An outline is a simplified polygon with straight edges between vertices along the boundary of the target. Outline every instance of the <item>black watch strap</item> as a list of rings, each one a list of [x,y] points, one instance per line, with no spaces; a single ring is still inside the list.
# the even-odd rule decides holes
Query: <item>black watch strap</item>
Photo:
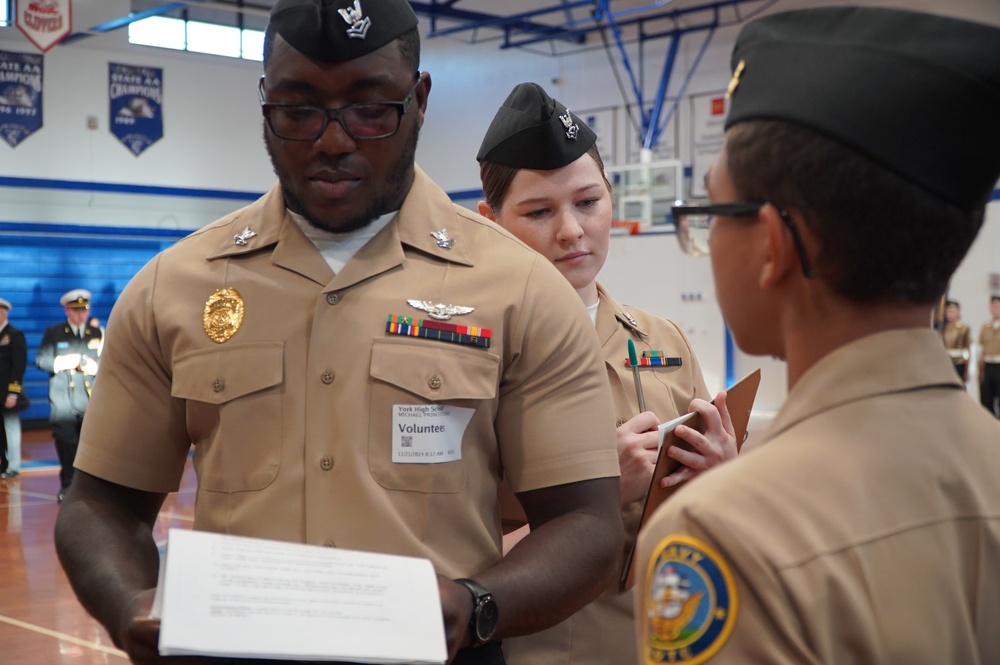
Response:
[[[460,578],[453,580],[468,589],[472,595],[473,609],[470,621],[470,633],[473,639],[473,645],[478,646],[492,639],[497,627],[497,605],[491,593],[476,581],[468,578]]]

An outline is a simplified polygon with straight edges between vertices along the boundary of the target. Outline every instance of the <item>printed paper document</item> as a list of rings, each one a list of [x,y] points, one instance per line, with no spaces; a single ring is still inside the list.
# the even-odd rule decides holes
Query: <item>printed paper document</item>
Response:
[[[183,655],[376,663],[444,664],[447,654],[437,580],[431,561],[426,559],[347,550],[171,528],[152,614],[161,620],[159,651],[164,656]]]

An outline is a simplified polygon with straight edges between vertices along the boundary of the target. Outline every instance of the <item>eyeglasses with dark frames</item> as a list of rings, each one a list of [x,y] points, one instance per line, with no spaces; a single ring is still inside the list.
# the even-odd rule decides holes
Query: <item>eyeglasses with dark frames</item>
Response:
[[[396,102],[356,103],[337,108],[326,108],[313,105],[266,102],[264,95],[264,77],[260,77],[258,89],[262,112],[271,131],[281,139],[301,141],[315,140],[325,132],[330,121],[337,121],[353,140],[371,140],[391,137],[398,131],[402,117],[412,102],[420,75],[403,101]]]
[[[677,239],[682,251],[686,254],[693,256],[707,255],[710,251],[710,238],[713,221],[716,216],[736,217],[756,216],[765,205],[774,205],[767,202],[738,202],[714,204],[698,204],[678,200],[671,209],[677,232]],[[810,278],[815,276],[796,225],[789,212],[775,205],[780,217],[789,230],[805,277]]]

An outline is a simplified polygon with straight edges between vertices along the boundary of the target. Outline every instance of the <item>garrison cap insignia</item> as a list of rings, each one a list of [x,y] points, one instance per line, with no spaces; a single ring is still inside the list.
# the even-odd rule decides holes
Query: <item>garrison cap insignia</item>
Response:
[[[218,290],[211,295],[205,305],[203,315],[203,325],[206,333],[215,343],[223,343],[230,340],[240,327],[244,313],[244,302],[240,294],[234,289],[228,288]]]
[[[455,315],[462,315],[470,313],[474,311],[474,307],[461,306],[439,303],[435,303],[413,299],[408,299],[407,302],[410,306],[428,313],[432,319],[444,321],[448,320]]]
[[[731,99],[738,86],[744,70],[746,66],[745,60],[740,60],[734,72],[730,82],[727,88],[726,97],[727,99]]]
[[[579,125],[575,123],[569,109],[567,109],[565,114],[557,116],[566,129],[566,138],[572,140],[576,140],[579,132]]]
[[[707,661],[723,646],[734,628],[738,605],[736,586],[726,563],[715,551],[698,539],[681,535],[671,535],[660,542],[649,561],[644,589],[638,591],[643,594],[643,614],[636,619],[641,622],[641,642],[642,662],[649,664],[666,662],[696,665]]]
[[[371,21],[369,17],[365,17],[361,7],[360,0],[355,0],[353,7],[349,7],[337,10],[346,23],[351,26],[346,32],[350,38],[361,39],[365,38],[371,25]]]
[[[238,246],[246,246],[249,239],[258,235],[247,226],[246,225],[242,231],[234,236],[234,243]]]
[[[455,239],[449,237],[446,227],[439,231],[431,232],[432,237],[434,237],[439,247],[445,249],[450,249],[455,246],[456,242]]]

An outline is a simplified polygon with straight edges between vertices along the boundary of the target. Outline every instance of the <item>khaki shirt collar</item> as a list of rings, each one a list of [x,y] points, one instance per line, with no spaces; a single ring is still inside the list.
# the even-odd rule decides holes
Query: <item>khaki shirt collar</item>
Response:
[[[641,327],[635,317],[608,293],[600,283],[597,284],[599,303],[596,325],[596,330],[602,345],[606,343],[617,331],[620,326],[643,341],[648,343],[649,333]]]
[[[258,201],[235,213],[222,225],[229,228],[220,236],[218,248],[208,256],[209,260],[244,255],[273,246],[272,259],[275,264],[302,275],[333,290],[344,288],[403,264],[406,259],[403,244],[446,261],[469,266],[475,265],[463,229],[446,193],[433,183],[418,165],[414,167],[414,182],[396,218],[359,250],[335,277],[319,252],[286,213],[282,191],[278,183]],[[453,248],[442,248],[431,234],[447,228],[448,236],[455,240]],[[246,226],[256,234],[242,245],[236,244],[235,238]]]
[[[933,387],[946,387],[964,391],[964,386],[956,373],[952,362],[942,345],[939,333],[931,329],[908,328],[871,334],[837,349],[822,358],[807,371],[792,390],[768,431],[766,439],[771,439],[802,421],[831,409],[882,395]]]

